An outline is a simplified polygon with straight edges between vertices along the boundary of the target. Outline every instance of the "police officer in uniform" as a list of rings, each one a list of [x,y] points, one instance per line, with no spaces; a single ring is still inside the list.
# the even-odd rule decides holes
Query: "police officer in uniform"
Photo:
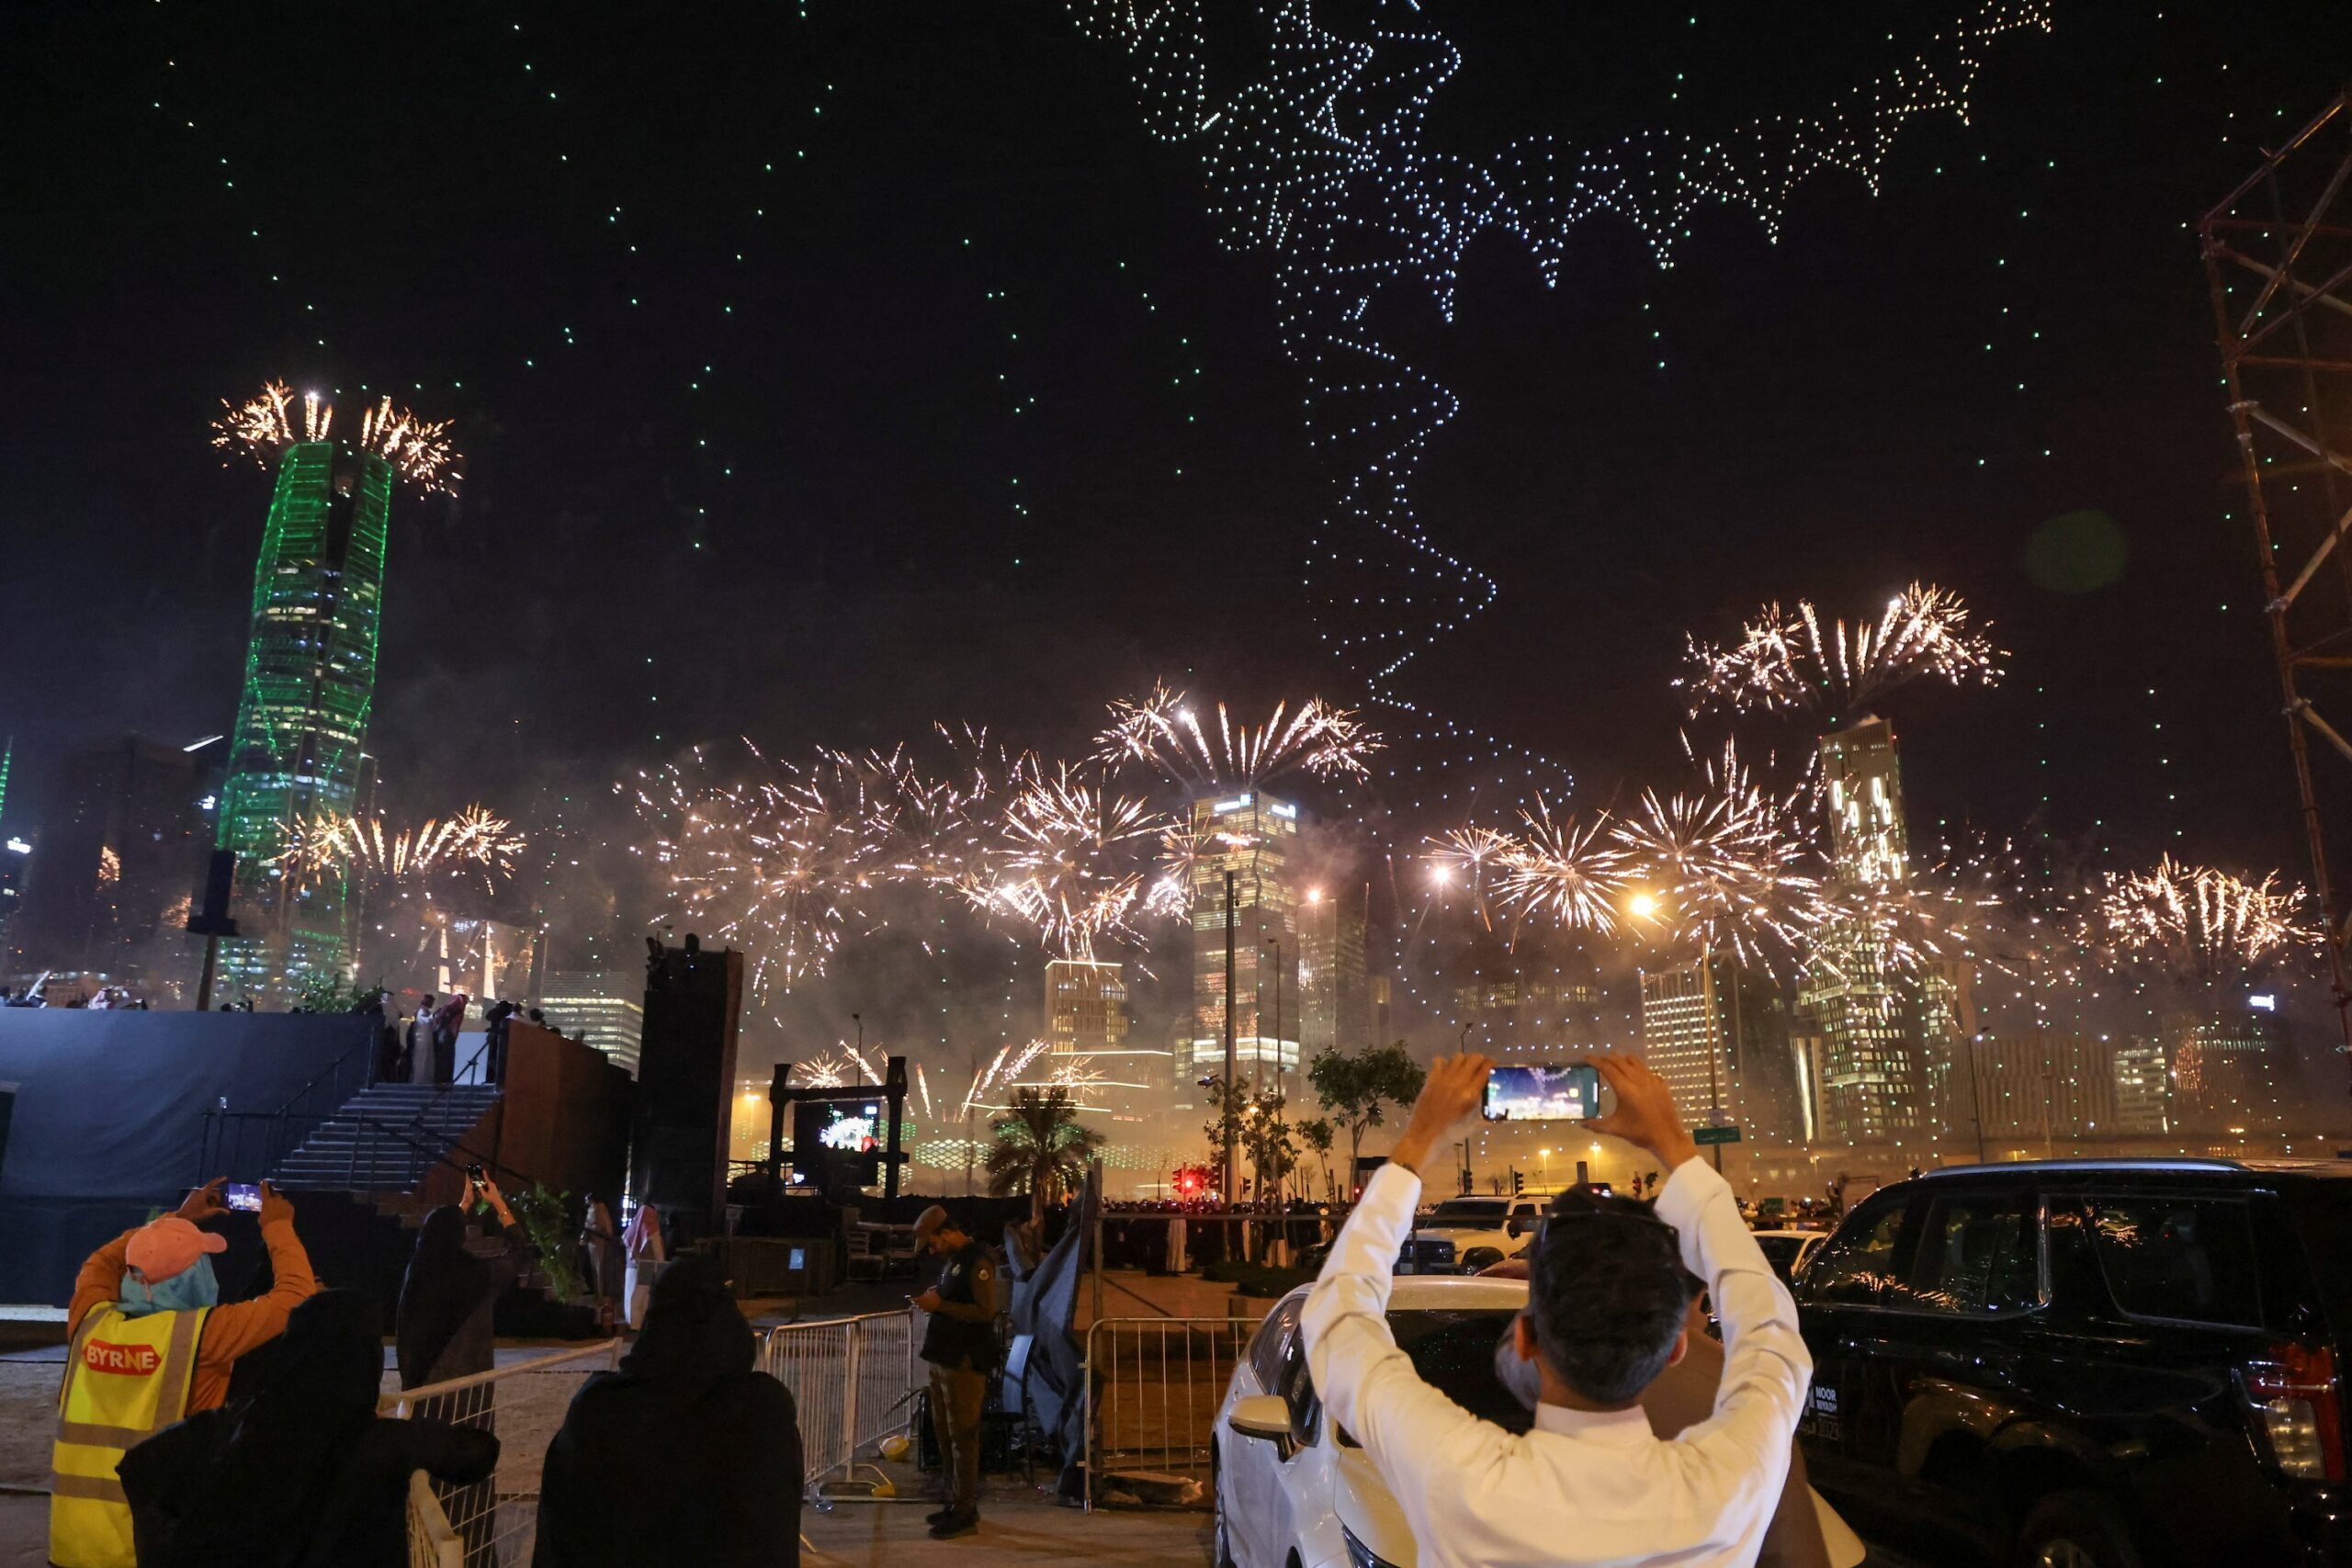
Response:
[[[929,1516],[931,1537],[944,1540],[977,1529],[981,1414],[987,1383],[997,1356],[997,1263],[989,1249],[957,1227],[942,1207],[933,1205],[919,1217],[915,1229],[917,1245],[948,1260],[937,1286],[914,1298],[914,1304],[931,1315],[920,1354],[931,1364],[930,1409],[952,1489],[950,1506]]]

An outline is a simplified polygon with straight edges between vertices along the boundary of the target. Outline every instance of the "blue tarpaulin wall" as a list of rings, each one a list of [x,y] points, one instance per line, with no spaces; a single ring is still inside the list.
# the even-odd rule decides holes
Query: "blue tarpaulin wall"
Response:
[[[82,1257],[156,1206],[171,1203],[206,1174],[196,1171],[204,1112],[225,1097],[233,1111],[276,1111],[347,1052],[373,1041],[376,1021],[356,1016],[0,1009],[0,1087],[13,1088],[15,1100],[0,1164],[0,1303],[63,1302]]]

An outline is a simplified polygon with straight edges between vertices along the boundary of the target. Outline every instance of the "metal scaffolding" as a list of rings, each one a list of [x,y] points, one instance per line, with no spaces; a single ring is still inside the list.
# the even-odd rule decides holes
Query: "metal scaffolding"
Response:
[[[2326,920],[2331,979],[2347,1047],[2352,1047],[2352,988],[2346,979],[2346,880],[2330,849],[2352,840],[2352,92],[2334,100],[2202,220],[2199,234],[2212,296],[2226,395],[2240,452],[2240,476],[2256,538],[2315,888]],[[2314,767],[2313,736],[2346,765]]]

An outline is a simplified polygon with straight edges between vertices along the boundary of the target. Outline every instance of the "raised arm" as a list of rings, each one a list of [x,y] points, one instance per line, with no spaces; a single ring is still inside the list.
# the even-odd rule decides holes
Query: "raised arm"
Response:
[[[1702,1162],[1664,1083],[1645,1065],[1630,1058],[1594,1058],[1593,1063],[1616,1093],[1616,1111],[1589,1125],[1642,1146],[1671,1172],[1657,1201],[1657,1215],[1677,1229],[1684,1267],[1707,1283],[1724,1337],[1724,1366],[1712,1418],[1682,1432],[1675,1440],[1696,1452],[1720,1486],[1740,1491],[1761,1486],[1779,1493],[1813,1365],[1799,1331],[1796,1307],[1739,1215],[1736,1198],[1724,1179]]]
[[[292,1309],[319,1290],[307,1253],[295,1230],[293,1204],[267,1182],[262,1183],[261,1235],[270,1260],[273,1280],[272,1289],[262,1296],[216,1308],[206,1320],[198,1349],[198,1361],[223,1366],[254,1347],[282,1334]]]
[[[1374,1174],[1334,1244],[1329,1261],[1307,1299],[1301,1318],[1309,1370],[1327,1413],[1363,1445],[1418,1528],[1427,1517],[1430,1492],[1460,1478],[1486,1448],[1505,1441],[1503,1430],[1480,1421],[1423,1382],[1392,1337],[1385,1320],[1394,1261],[1408,1232],[1421,1190],[1419,1169],[1456,1122],[1476,1108],[1492,1065],[1489,1058],[1467,1054],[1436,1062],[1388,1163]]]

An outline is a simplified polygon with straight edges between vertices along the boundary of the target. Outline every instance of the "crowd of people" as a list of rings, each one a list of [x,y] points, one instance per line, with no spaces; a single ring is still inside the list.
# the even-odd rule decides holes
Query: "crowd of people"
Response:
[[[60,1568],[392,1568],[408,1562],[407,1493],[414,1472],[427,1474],[471,1560],[484,1559],[502,1508],[491,1479],[501,1457],[492,1371],[494,1303],[536,1260],[496,1182],[469,1175],[462,1201],[426,1213],[389,1325],[392,1371],[410,1407],[401,1419],[381,1416],[388,1325],[373,1294],[322,1285],[296,1227],[293,1202],[263,1182],[256,1218],[265,1261],[254,1284],[230,1299],[214,1261],[230,1249],[226,1181],[198,1187],[176,1210],[119,1235],[86,1259],[74,1282],[52,1461],[50,1558]],[[616,1370],[588,1377],[545,1454],[536,1524],[535,1568],[612,1568],[668,1560],[776,1568],[797,1566],[803,1460],[791,1393],[757,1369],[757,1342],[716,1261],[697,1253],[664,1266],[659,1219],[641,1208],[603,1264],[616,1294],[628,1288],[639,1334]]]

